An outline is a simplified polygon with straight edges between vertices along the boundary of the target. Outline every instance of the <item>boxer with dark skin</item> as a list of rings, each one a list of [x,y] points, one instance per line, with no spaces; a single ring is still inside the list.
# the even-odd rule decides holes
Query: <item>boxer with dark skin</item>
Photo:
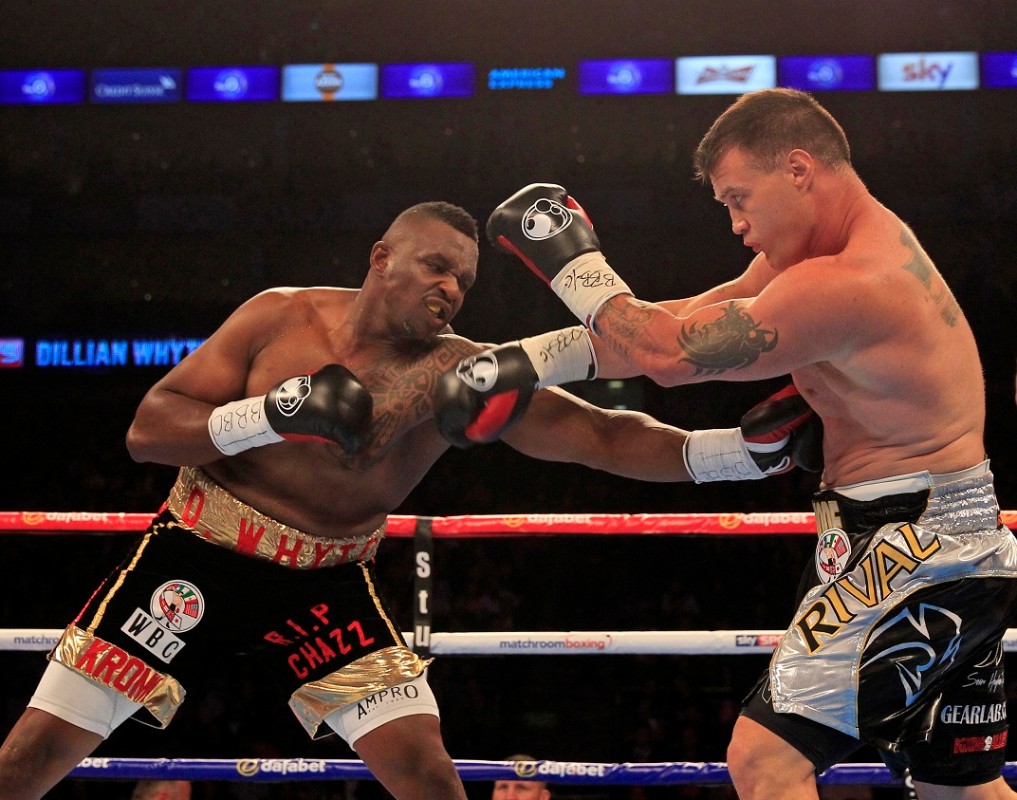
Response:
[[[204,343],[146,392],[126,437],[133,460],[183,468],[166,506],[128,560],[99,589],[56,647],[39,689],[0,749],[0,795],[21,800],[42,797],[132,713],[151,713],[164,727],[182,700],[188,673],[234,651],[257,654],[284,684],[295,714],[313,736],[323,724],[340,733],[390,793],[401,800],[464,800],[463,786],[442,741],[436,705],[422,673],[426,664],[404,646],[373,583],[373,557],[387,520],[450,445],[434,424],[432,395],[441,375],[484,346],[455,335],[449,326],[477,277],[478,246],[475,220],[459,206],[438,202],[419,204],[401,213],[371,250],[367,273],[361,288],[270,288],[242,304]],[[687,433],[637,412],[601,410],[557,388],[535,392],[525,415],[502,437],[510,446],[534,458],[579,464],[646,481],[688,481],[682,453]],[[278,624],[263,618],[275,609],[235,607],[236,588],[256,580],[280,607]],[[142,638],[129,631],[131,619],[158,631],[161,637]],[[141,672],[151,684],[132,683],[126,664]],[[310,666],[305,656],[311,646],[318,659],[332,665]],[[176,642],[176,653],[154,647],[155,640]],[[306,633],[330,625],[332,639]]]

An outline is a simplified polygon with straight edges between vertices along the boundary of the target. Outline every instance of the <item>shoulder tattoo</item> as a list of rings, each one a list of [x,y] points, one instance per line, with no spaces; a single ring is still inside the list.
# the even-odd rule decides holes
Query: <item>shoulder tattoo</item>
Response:
[[[731,301],[715,321],[701,325],[697,323],[682,327],[678,342],[686,355],[679,361],[693,365],[696,375],[718,375],[730,369],[742,369],[756,362],[761,354],[775,349],[778,341],[778,331],[764,328],[749,315],[737,301]]]
[[[909,250],[910,256],[903,268],[915,276],[921,283],[930,298],[937,307],[941,318],[951,327],[956,325],[961,314],[959,306],[945,282],[917,241],[914,235],[906,225],[902,225],[900,239],[901,243]]]

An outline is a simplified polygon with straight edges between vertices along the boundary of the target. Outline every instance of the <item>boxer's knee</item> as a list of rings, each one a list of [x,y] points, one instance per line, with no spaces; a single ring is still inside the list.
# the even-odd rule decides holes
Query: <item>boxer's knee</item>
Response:
[[[814,768],[812,762],[796,749],[763,726],[742,715],[736,723],[727,751],[727,760],[730,776],[740,800],[752,800],[787,797],[804,798],[817,797]]]

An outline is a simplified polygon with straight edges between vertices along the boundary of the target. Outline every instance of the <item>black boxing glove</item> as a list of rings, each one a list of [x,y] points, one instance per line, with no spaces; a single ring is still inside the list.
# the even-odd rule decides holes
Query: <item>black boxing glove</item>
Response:
[[[590,380],[596,377],[597,365],[589,332],[581,325],[499,346],[462,359],[456,367],[445,372],[439,379],[433,400],[436,424],[443,437],[454,445],[461,448],[498,439],[523,415],[537,388],[580,380]]]
[[[601,306],[609,299],[619,294],[632,294],[631,290],[607,263],[600,251],[600,244],[591,222],[582,207],[561,186],[552,184],[531,184],[517,192],[498,206],[490,216],[486,226],[487,239],[497,248],[515,255],[548,284],[582,322],[591,326]]]
[[[794,384],[789,385],[750,409],[740,420],[740,429],[749,451],[758,465],[769,475],[789,471],[796,466],[808,472],[819,473],[823,468],[822,440],[823,430],[821,421],[798,391]],[[791,463],[785,463],[789,458]]]
[[[233,401],[215,409],[208,419],[208,430],[214,444],[224,455],[231,456],[248,449],[285,440],[336,443],[348,454],[356,454],[365,443],[373,411],[372,395],[349,370],[339,364],[330,364],[313,373],[288,379],[275,386],[264,396]]]
[[[755,406],[742,416],[740,428],[696,431],[690,432],[684,447],[685,463],[691,477],[698,483],[722,480],[753,480],[788,472],[796,466],[810,472],[822,471],[822,423],[792,384]]]

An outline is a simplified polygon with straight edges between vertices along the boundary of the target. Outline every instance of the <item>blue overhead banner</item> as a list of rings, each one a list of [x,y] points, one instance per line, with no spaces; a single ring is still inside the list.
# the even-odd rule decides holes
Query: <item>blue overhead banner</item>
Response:
[[[221,67],[199,67],[188,70],[186,95],[188,100],[200,102],[239,102],[270,101],[279,99],[280,89],[280,71],[278,67],[264,66],[247,67],[239,66],[223,66]]]
[[[669,94],[674,92],[674,76],[673,59],[614,59],[610,60],[587,60],[578,62],[578,92],[585,95],[610,94]]]
[[[872,56],[860,55],[833,55],[811,56],[784,56],[778,59],[779,86],[808,91],[849,91],[872,90],[876,88],[876,69],[875,60]]]
[[[182,97],[182,70],[175,68],[140,68],[138,69],[98,69],[93,71],[91,85],[91,100],[96,103],[156,103],[179,102]]]
[[[385,98],[405,99],[410,98],[430,98],[469,97],[475,94],[475,70],[473,65],[468,63],[410,63],[402,64],[381,65],[381,96]]]
[[[0,70],[0,104],[24,104],[31,105],[81,103],[85,100],[86,88],[86,74],[84,69],[32,69],[28,70]]]
[[[1017,52],[1013,51],[1006,52],[994,52],[982,54],[982,86],[989,88],[1017,88]]]

